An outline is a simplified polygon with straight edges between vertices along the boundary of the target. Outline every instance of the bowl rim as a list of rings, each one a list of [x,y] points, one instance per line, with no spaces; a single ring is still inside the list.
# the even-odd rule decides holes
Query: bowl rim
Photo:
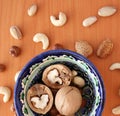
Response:
[[[19,82],[20,78],[24,73],[26,70],[27,69],[31,67],[33,65],[41,61],[45,58],[52,55],[54,56],[55,55],[60,55],[58,54],[64,55],[68,55],[72,56],[76,59],[78,59],[82,60],[88,64],[93,68],[97,75],[101,85],[102,95],[102,103],[98,110],[97,115],[98,116],[100,116],[102,113],[104,108],[105,102],[105,95],[106,97],[104,84],[102,78],[102,77],[95,66],[94,65],[91,61],[82,55],[73,51],[66,49],[58,49],[56,50],[49,50],[37,55],[38,56],[33,57],[32,59],[28,61],[26,65],[24,66],[23,67],[19,75],[14,88],[14,104],[15,108],[17,111],[16,101],[17,97],[16,99],[16,94],[15,94],[17,91],[17,86]],[[18,112],[16,111],[17,115],[19,116]]]

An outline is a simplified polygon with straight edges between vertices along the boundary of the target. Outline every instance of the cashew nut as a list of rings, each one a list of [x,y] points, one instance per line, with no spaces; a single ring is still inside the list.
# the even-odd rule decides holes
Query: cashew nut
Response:
[[[45,34],[41,33],[38,33],[34,35],[33,40],[34,42],[39,43],[37,42],[42,42],[43,46],[43,49],[47,49],[49,45],[49,40],[47,36]]]
[[[57,20],[55,16],[50,16],[51,23],[55,26],[62,26],[66,23],[67,19],[66,15],[64,14],[66,13],[60,12],[59,13],[59,20],[58,18]]]
[[[16,73],[14,78],[15,82],[16,82],[21,71],[19,71],[17,72]]]
[[[34,106],[37,108],[44,109],[46,107],[49,100],[48,95],[43,95],[39,98],[40,97],[33,97],[31,98],[31,102],[33,102]]]
[[[120,106],[118,106],[112,109],[112,113],[115,115],[119,115],[120,113]]]
[[[120,63],[113,63],[110,67],[109,69],[111,70],[120,69]]]
[[[62,84],[62,81],[59,77],[59,73],[57,69],[54,69],[50,71],[47,76],[49,81],[52,83],[56,83],[56,82],[60,84]]]
[[[4,95],[3,100],[4,103],[8,102],[11,96],[11,92],[10,88],[4,86],[0,86],[0,94],[3,94]]]

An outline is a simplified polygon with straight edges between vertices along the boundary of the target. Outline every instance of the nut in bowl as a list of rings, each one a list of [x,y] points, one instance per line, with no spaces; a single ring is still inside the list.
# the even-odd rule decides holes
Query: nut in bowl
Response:
[[[84,116],[98,116],[102,115],[102,113],[104,106],[105,98],[105,94],[104,87],[102,79],[94,65],[87,59],[81,55],[75,52],[68,50],[64,50],[60,49],[58,50],[53,50],[45,52],[37,56],[30,61],[28,63],[22,70],[17,80],[14,92],[14,102],[16,111],[18,116],[27,116],[25,115],[34,116],[42,115],[47,116],[67,115]],[[36,84],[44,86],[48,89],[47,90],[38,88],[37,86],[35,89],[35,95],[33,92],[32,95],[33,95],[31,101],[28,102],[27,96],[30,89],[34,87]],[[35,111],[40,109],[37,102],[38,100],[41,105],[40,105],[45,111],[44,113]],[[80,78],[79,81],[81,80],[82,84],[80,86],[79,83],[74,80],[74,78]],[[51,113],[54,107],[54,109],[57,114],[51,114]],[[59,98],[64,101],[65,99],[65,102],[60,102]],[[62,110],[61,107],[63,104],[64,108]],[[50,100],[54,100],[51,103]],[[50,107],[46,106],[50,104]],[[35,105],[37,109],[35,110]],[[70,105],[70,104],[74,104],[75,105]],[[34,110],[31,108],[34,107]],[[49,89],[49,93],[47,92]],[[65,97],[61,97],[61,95],[63,96]],[[74,98],[76,99],[74,102]],[[74,94],[75,96],[71,95]],[[71,73],[74,72],[74,74]],[[42,76],[44,75],[45,77]],[[48,107],[49,109],[46,108]]]

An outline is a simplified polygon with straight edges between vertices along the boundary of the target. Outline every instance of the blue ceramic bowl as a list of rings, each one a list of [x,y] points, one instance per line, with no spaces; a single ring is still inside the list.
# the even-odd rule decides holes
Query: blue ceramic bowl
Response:
[[[105,97],[105,92],[103,82],[101,77],[94,65],[86,58],[79,54],[75,52],[68,50],[52,50],[43,53],[37,56],[30,61],[28,63],[22,70],[19,76],[15,86],[14,95],[14,102],[16,111],[18,116],[22,116],[26,115],[33,116],[40,116],[40,114],[38,114],[32,111],[27,103],[26,98],[26,94],[29,88],[33,85],[37,83],[43,83],[41,78],[42,76],[43,70],[47,67],[52,64],[60,63],[65,65],[69,67],[72,70],[76,70],[81,77],[84,78],[86,84],[85,85],[82,89],[82,94],[83,98],[86,102],[86,104],[82,107],[79,110],[75,115],[78,116],[101,116],[104,107]],[[44,115],[47,116],[49,116],[49,114]]]

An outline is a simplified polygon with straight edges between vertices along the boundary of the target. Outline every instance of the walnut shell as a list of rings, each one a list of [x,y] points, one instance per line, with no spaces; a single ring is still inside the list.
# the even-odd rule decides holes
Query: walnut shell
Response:
[[[27,101],[30,108],[35,112],[41,114],[46,114],[51,108],[53,104],[53,96],[51,90],[46,86],[42,84],[36,84],[34,85],[28,90],[27,95]],[[48,99],[49,101],[47,103],[46,107],[44,109],[38,108],[37,109],[32,101],[31,103],[31,98],[35,97],[39,97],[39,100],[41,100],[40,96],[41,97],[43,95],[48,95]]]
[[[70,69],[66,66],[62,64],[53,64],[55,65],[51,65],[44,70],[42,77],[42,81],[48,86],[55,89],[58,89],[64,86],[69,85],[70,85],[72,77],[72,73]],[[60,83],[56,82],[53,82],[49,80],[48,75],[51,71],[54,71],[52,70],[57,70],[58,71],[58,75],[55,77],[54,76],[53,74],[53,77],[51,76],[53,79],[56,78],[56,77],[60,79],[58,80],[62,80],[61,81]]]
[[[64,115],[68,115],[68,116],[72,115],[79,110],[80,107],[82,103],[82,97],[80,92],[79,89],[75,88],[77,87],[69,86],[65,86],[67,87],[63,87],[59,90],[58,91],[55,97],[55,105],[60,114]]]

